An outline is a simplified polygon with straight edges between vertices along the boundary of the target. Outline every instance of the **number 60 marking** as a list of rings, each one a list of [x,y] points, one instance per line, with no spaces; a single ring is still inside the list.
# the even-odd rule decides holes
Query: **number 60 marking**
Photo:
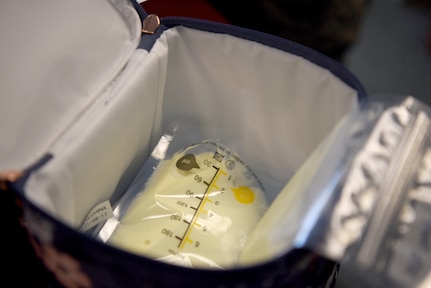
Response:
[[[203,178],[201,176],[197,175],[195,175],[194,178],[194,180],[198,182],[198,183],[202,182]]]

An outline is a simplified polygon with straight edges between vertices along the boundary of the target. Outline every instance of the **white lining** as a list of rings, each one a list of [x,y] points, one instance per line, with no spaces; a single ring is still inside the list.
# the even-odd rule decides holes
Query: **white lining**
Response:
[[[0,170],[24,168],[31,164],[47,151],[50,144],[79,117],[100,94],[124,66],[137,46],[140,38],[140,20],[135,10],[128,1],[117,1],[115,8],[110,1],[66,1],[62,0],[20,1],[7,0],[0,3],[0,40],[1,44],[0,65],[0,88],[3,101],[0,106],[0,134],[2,138],[0,148]]]
[[[177,27],[164,32],[149,53],[142,50],[136,50],[123,71],[91,108],[53,145],[49,152],[54,154],[54,159],[32,175],[26,186],[26,195],[33,201],[63,221],[73,226],[79,225],[89,210],[95,205],[108,199],[123,177],[130,180],[165,128],[173,121],[193,124],[190,128],[192,138],[198,136],[204,138],[218,137],[228,146],[233,147],[258,175],[270,186],[282,188],[305,160],[342,117],[357,104],[357,93],[327,70],[320,67],[303,58],[250,41],[222,34],[210,33],[182,27]],[[276,197],[276,190],[270,198]]]

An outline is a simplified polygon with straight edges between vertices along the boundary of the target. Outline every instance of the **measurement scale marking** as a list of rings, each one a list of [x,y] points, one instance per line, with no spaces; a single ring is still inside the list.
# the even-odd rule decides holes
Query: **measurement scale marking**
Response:
[[[212,166],[216,171],[216,172],[210,182],[211,183],[207,183],[205,180],[204,183],[208,186],[203,195],[202,200],[199,204],[196,211],[195,212],[191,221],[185,232],[183,237],[178,246],[178,248],[182,249],[185,245],[186,241],[192,243],[192,242],[193,241],[188,238],[193,228],[192,227],[196,224],[196,220],[197,220],[200,213],[203,209],[203,207],[208,199],[208,195],[212,188],[215,187],[215,183],[216,183],[220,175],[222,174],[226,175],[226,172],[225,172],[219,168],[214,166]]]

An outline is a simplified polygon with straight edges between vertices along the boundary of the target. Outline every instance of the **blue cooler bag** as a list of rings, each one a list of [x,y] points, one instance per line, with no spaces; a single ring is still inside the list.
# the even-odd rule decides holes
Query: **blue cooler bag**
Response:
[[[202,141],[221,141],[242,158],[234,158],[258,179],[269,208],[299,168],[341,119],[360,106],[367,95],[356,78],[339,63],[313,50],[288,40],[226,24],[180,17],[159,18],[155,15],[148,15],[139,4],[127,0],[73,1],[42,1],[2,1],[0,5],[0,89],[2,97],[0,108],[0,180],[4,203],[8,230],[2,233],[8,239],[3,250],[14,249],[15,253],[24,253],[29,246],[37,264],[43,264],[44,270],[31,270],[28,260],[19,257],[20,264],[9,266],[18,269],[17,283],[26,282],[32,273],[47,273],[53,285],[64,287],[285,287],[333,287],[339,266],[338,261],[327,259],[314,250],[288,241],[296,231],[295,225],[286,224],[279,232],[288,235],[283,252],[272,257],[241,264],[234,263],[225,267],[182,265],[133,252],[103,241],[97,236],[100,227],[115,215],[116,205],[128,190],[146,161],[152,156],[173,123],[180,123],[181,138],[191,140],[185,146]],[[181,238],[167,228],[154,228],[155,242]],[[241,225],[250,220],[240,215],[235,219],[226,219],[219,215],[221,225]],[[205,242],[188,239],[184,245],[200,249],[215,242],[209,238]],[[239,202],[255,201],[242,189],[236,196]],[[168,251],[171,257],[186,257],[179,246]],[[247,235],[232,242],[237,252],[247,240]],[[183,221],[205,232],[206,228],[193,219]],[[180,216],[169,214],[170,221],[178,221]],[[187,203],[177,200],[175,205],[184,207]],[[185,190],[188,196],[194,196],[193,190]]]

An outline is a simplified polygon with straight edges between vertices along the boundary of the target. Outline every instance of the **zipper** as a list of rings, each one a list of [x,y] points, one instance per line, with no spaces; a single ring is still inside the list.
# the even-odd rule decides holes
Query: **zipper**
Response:
[[[326,68],[352,88],[357,91],[359,103],[362,104],[366,103],[367,94],[362,84],[347,68],[337,61],[313,49],[281,37],[255,30],[221,22],[207,20],[181,16],[166,16],[159,19],[156,14],[148,14],[142,6],[135,1],[132,1],[135,8],[143,21],[143,35],[151,35],[158,34],[154,39],[149,39],[149,43],[141,43],[140,47],[149,51],[158,37],[163,32],[159,31],[178,26],[184,26],[196,29],[210,32],[227,34],[259,43],[303,57],[317,65]],[[145,21],[154,21],[154,19],[146,20],[149,17],[157,17],[159,22],[153,29],[144,28]]]
[[[358,94],[358,99],[360,103],[365,102],[367,94],[363,86],[356,77],[339,62],[311,48],[285,38],[259,31],[226,23],[194,18],[179,16],[167,16],[161,18],[161,24],[168,28],[174,27],[179,25],[209,32],[227,34],[240,38],[263,44],[304,58],[319,66],[327,69],[359,93]]]
[[[281,37],[250,29],[226,23],[181,16],[167,16],[160,18],[154,14],[147,14],[143,12],[144,18],[142,26],[142,30],[143,34],[152,35],[158,35],[152,39],[148,39],[148,43],[141,43],[140,47],[149,51],[156,40],[164,30],[178,26],[183,26],[199,30],[216,33],[227,34],[240,38],[263,44],[304,58],[321,67],[325,68],[359,93],[358,94],[358,99],[360,103],[365,102],[367,94],[363,86],[356,77],[339,62],[313,49],[308,47]]]

